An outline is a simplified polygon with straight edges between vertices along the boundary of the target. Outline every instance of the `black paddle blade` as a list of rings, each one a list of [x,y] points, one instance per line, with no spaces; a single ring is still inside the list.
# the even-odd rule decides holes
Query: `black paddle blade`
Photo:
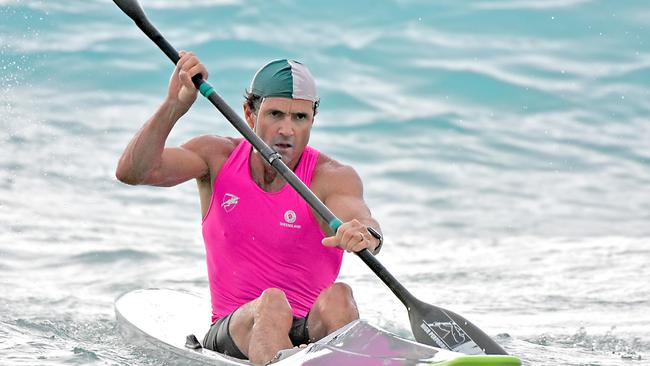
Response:
[[[136,22],[144,21],[147,18],[145,14],[143,9],[137,0],[113,0],[116,5],[127,15]]]
[[[466,354],[485,354],[508,355],[499,345],[480,329],[461,316],[455,313],[420,301],[415,299],[409,306],[409,316],[412,330],[416,340],[421,343]]]

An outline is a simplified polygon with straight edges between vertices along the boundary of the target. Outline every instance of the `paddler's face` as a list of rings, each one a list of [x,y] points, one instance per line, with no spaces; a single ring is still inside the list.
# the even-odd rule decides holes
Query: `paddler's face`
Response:
[[[245,116],[249,125],[264,142],[281,155],[284,163],[291,167],[295,166],[309,140],[310,134],[314,119],[313,102],[306,100],[272,97],[268,97],[263,99],[258,112],[254,115],[245,104]]]

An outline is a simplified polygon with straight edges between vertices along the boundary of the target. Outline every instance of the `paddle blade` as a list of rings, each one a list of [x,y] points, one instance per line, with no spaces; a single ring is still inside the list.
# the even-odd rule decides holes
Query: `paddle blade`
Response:
[[[409,306],[409,316],[412,330],[416,340],[421,343],[466,354],[487,354],[508,355],[499,345],[480,329],[461,316],[453,312],[422,302],[418,300],[414,300]]]
[[[143,9],[137,0],[113,0],[116,5],[127,15],[136,22],[142,22],[147,18],[145,14]]]

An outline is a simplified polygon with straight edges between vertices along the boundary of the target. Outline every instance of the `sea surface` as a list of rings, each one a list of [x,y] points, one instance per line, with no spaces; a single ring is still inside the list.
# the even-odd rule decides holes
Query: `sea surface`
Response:
[[[209,80],[234,110],[241,111],[242,95],[256,69],[270,59],[290,57],[306,63],[316,77],[322,101],[310,144],[356,169],[365,184],[365,198],[386,235],[385,247],[378,259],[421,300],[453,310],[471,320],[527,365],[650,365],[650,9],[648,1],[532,0],[422,0],[350,1],[140,0],[150,19],[176,48],[195,51],[209,68]],[[207,293],[207,283],[196,184],[192,181],[173,188],[132,187],[119,183],[113,174],[125,144],[163,100],[173,65],[110,0],[46,1],[0,0],[0,365],[165,365],[167,356],[148,353],[126,342],[118,331],[113,308],[115,297],[137,288],[162,287]],[[353,286],[362,317],[398,334],[411,338],[406,309],[357,257],[347,254],[339,279]],[[199,100],[173,130],[167,144],[176,145],[202,133],[237,136],[237,132],[205,100]]]

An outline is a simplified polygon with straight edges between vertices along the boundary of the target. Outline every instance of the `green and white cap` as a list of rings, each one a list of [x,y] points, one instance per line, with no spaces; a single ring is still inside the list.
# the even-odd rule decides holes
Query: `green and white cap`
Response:
[[[269,62],[257,71],[250,85],[250,92],[263,98],[268,97],[279,97],[308,100],[317,103],[319,99],[317,93],[314,78],[306,66],[294,60],[281,59]]]

